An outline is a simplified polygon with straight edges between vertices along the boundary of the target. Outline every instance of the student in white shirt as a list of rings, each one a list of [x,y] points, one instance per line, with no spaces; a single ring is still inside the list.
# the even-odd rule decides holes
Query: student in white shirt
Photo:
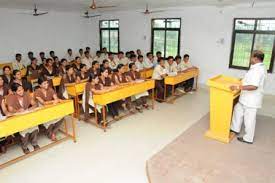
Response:
[[[262,107],[262,103],[264,90],[264,86],[265,80],[267,76],[267,72],[264,63],[263,65],[264,57],[264,53],[260,51],[254,51],[250,60],[251,66],[249,70],[244,77],[240,86],[230,86],[231,90],[241,90],[239,101],[234,108],[233,116],[232,121],[231,128],[231,132],[236,133],[234,134],[239,134],[244,121],[245,131],[245,135],[242,137],[238,137],[237,139],[242,142],[250,144],[253,144],[256,122],[256,116],[257,110]]]
[[[69,48],[67,51],[67,53],[65,57],[69,62],[74,61],[75,57],[73,54],[72,49]]]
[[[19,53],[18,52],[15,56],[16,59],[13,63],[12,61],[12,66],[13,70],[22,70],[24,67],[25,69],[25,67],[22,62],[22,55]]]
[[[183,64],[182,57],[178,55],[178,56],[175,57],[175,61],[177,65],[177,68],[178,72],[182,72],[186,70],[188,68],[184,66],[186,65]]]
[[[139,72],[143,70],[144,69],[145,69],[144,65],[143,61],[144,63],[143,58],[143,57],[144,56],[140,55],[139,54],[138,59],[135,63],[136,67],[137,67],[137,71]]]
[[[145,68],[153,68],[154,66],[154,58],[152,53],[150,52],[149,52],[146,54],[147,58],[145,58],[144,63]]]
[[[114,56],[112,52],[109,52],[108,55],[108,59],[110,67],[112,70],[116,70],[118,65],[120,64],[114,59]]]
[[[54,51],[50,51],[49,54],[52,59],[54,59],[55,55],[56,56]]]
[[[28,62],[24,64],[28,65],[32,62],[31,61],[34,57],[34,53],[31,51],[29,51],[28,54]]]
[[[101,55],[101,51],[97,51],[96,54],[96,55],[93,59],[93,61],[98,61],[101,65],[104,59],[102,59]]]
[[[187,54],[185,54],[183,60],[183,64],[186,69],[185,71],[189,71],[187,70],[195,68],[197,67],[194,67],[191,63],[189,59],[190,59],[190,56]],[[192,93],[194,82],[194,78],[192,78],[188,80],[185,83],[185,92],[189,92]]]
[[[129,64],[132,63],[136,63],[137,60],[137,56],[135,54],[131,54]]]
[[[177,69],[177,65],[172,56],[170,56],[166,59],[168,60],[165,62],[165,68],[167,72],[168,76],[176,76],[178,71]]]
[[[137,49],[136,52],[137,56],[143,55],[142,54],[142,53],[140,49]]]
[[[101,52],[101,56],[102,60],[107,59],[108,59],[108,52],[106,47],[105,47],[103,48],[102,48]]]
[[[89,51],[85,51],[84,55],[86,56],[82,59],[82,64],[85,64],[89,70],[92,66],[93,59],[90,57],[90,55]]]
[[[89,53],[89,55],[92,59],[93,56],[92,56],[90,47],[86,47],[85,50],[86,51],[90,52]],[[85,52],[84,53],[85,55]]]
[[[39,55],[40,58],[37,63],[38,65],[42,64],[44,59],[46,59],[45,54],[45,52],[40,52]]]
[[[79,56],[82,60],[85,56],[83,49],[81,49],[83,48],[79,49],[78,57]]]
[[[156,57],[154,57],[154,61],[157,62],[159,58],[162,58],[162,52],[158,51],[156,53]]]
[[[129,59],[128,58],[124,56],[124,52],[120,51],[119,53],[118,51],[117,60],[119,64],[128,65],[129,61]]]
[[[152,79],[156,80],[155,81],[155,85],[157,90],[157,100],[155,100],[161,103],[164,98],[164,79],[167,75],[167,72],[164,65],[164,59],[162,58],[161,57],[158,61],[158,65],[155,66],[157,67],[155,67],[153,72]]]

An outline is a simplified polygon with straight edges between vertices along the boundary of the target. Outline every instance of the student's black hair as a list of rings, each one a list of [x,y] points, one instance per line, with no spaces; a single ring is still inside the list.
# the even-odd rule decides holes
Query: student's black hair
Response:
[[[18,53],[14,56],[16,57],[23,56],[19,53]]]
[[[45,76],[42,76],[38,77],[38,84],[40,85],[44,82],[49,80],[45,77]]]
[[[87,64],[82,64],[81,62],[80,67],[80,69],[84,68],[86,65]]]
[[[123,54],[124,56],[124,52],[123,51],[119,51],[118,54]]]
[[[143,58],[143,55],[140,55],[139,54],[138,59]]]
[[[79,55],[78,57],[77,55],[75,58],[75,62],[77,59],[80,59]]]
[[[86,47],[86,49],[85,47],[86,51],[91,49],[89,48],[91,47]]]
[[[80,47],[79,52],[84,50],[81,48]]]
[[[56,56],[54,56],[53,59],[54,61],[59,58]]]
[[[129,65],[129,69],[133,69],[131,68],[136,64],[134,63],[130,63]]]
[[[29,50],[28,55],[33,55],[34,54],[31,50],[30,52]]]
[[[66,68],[66,72],[67,71],[72,68],[74,67],[71,65],[66,65],[65,70]]]
[[[107,50],[107,48],[105,47],[103,47],[102,50]]]
[[[90,53],[89,52],[89,51],[86,50],[84,53],[85,55]]]
[[[265,55],[262,51],[256,50],[254,52],[253,50],[252,56],[253,58],[257,58],[258,59],[262,62],[264,61]]]
[[[31,59],[31,62],[35,61],[36,60],[37,60],[35,57]]]
[[[50,51],[49,53],[50,55],[56,53],[54,51]]]
[[[168,56],[167,60],[171,60],[170,59],[174,60],[173,56]]]
[[[103,72],[104,73],[107,69],[108,73],[109,73],[109,72],[108,68],[100,67],[100,72],[101,76]]]
[[[67,51],[68,52],[73,50],[71,49],[70,47]]]
[[[13,84],[12,82],[11,88],[12,92],[16,92],[20,86],[23,86],[15,82]]]
[[[148,52],[146,55],[148,57],[151,53],[152,55],[152,52]]]
[[[158,51],[157,50],[156,54],[162,54],[162,52]]]
[[[3,71],[7,68],[9,68],[11,71],[11,67],[7,65],[3,67]]]
[[[68,60],[64,58],[62,58],[60,62],[61,64],[66,61]]]
[[[92,67],[97,64],[99,63],[99,62],[95,60],[95,61],[92,62]]]
[[[117,71],[125,66],[122,64],[118,64],[117,69]]]
[[[161,61],[164,61],[164,57],[159,57],[157,61],[158,61],[159,64]]]
[[[46,63],[48,63],[53,60],[51,58],[47,58],[46,61]]]
[[[40,52],[39,55],[45,55],[45,52]]]
[[[182,57],[179,55],[178,54],[175,58],[175,60],[180,59],[181,61]]]
[[[136,55],[135,54],[131,54],[130,57],[130,59],[135,58],[136,58]]]
[[[97,75],[92,73],[89,73],[89,77],[87,78],[89,78],[89,82],[92,82],[92,80],[100,76]]]
[[[19,72],[21,71],[19,70],[13,70],[13,76],[14,76]]]
[[[104,59],[102,63],[103,65],[108,62],[110,62],[106,59]]]
[[[186,54],[185,53],[184,58],[190,57],[188,54]]]
[[[99,50],[95,53],[97,54],[101,54],[101,51]]]

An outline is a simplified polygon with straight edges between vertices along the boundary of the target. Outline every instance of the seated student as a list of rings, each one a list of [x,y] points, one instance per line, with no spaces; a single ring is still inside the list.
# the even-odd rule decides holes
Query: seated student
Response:
[[[178,71],[177,69],[177,65],[172,56],[170,56],[167,58],[167,62],[165,62],[165,68],[167,72],[167,75],[170,76],[176,76]]]
[[[114,89],[116,87],[112,81],[112,80],[109,76],[109,70],[106,68],[101,68],[100,71],[99,83],[101,84],[108,89],[108,88],[110,89]],[[111,103],[107,105],[109,113],[110,113],[115,120],[118,120],[119,119],[118,102],[114,102],[112,103]]]
[[[55,68],[59,68],[59,63],[60,65],[59,59],[56,55],[53,60],[53,65]]]
[[[100,65],[98,61],[94,61],[92,62],[92,66],[89,70],[89,73],[91,73],[95,75],[100,75]]]
[[[147,98],[149,94],[147,91],[145,92],[144,92],[134,96],[137,105],[136,108],[139,112],[142,112],[142,106],[147,109],[148,109]],[[131,79],[131,81],[136,81],[141,80],[141,78],[140,74],[137,70],[137,68],[135,64],[136,63],[130,63],[129,66],[130,71],[127,73],[128,75]]]
[[[26,75],[31,77],[32,78],[38,78],[39,70],[39,66],[37,64],[37,60],[36,58],[32,58],[31,60],[31,64],[27,66],[27,71]]]
[[[9,91],[9,85],[4,82],[3,76],[0,75],[0,96],[3,97],[7,95],[8,95]]]
[[[157,90],[157,98],[159,98],[155,101],[157,101],[161,103],[163,101],[159,100],[160,99],[164,99],[164,79],[167,75],[167,71],[166,71],[164,62],[164,58],[160,58],[158,61],[158,65],[155,67],[153,72],[152,79],[156,80],[155,81],[155,85]]]
[[[156,57],[154,58],[155,60],[154,59],[155,63],[157,63],[158,59],[161,58],[162,58],[162,52],[158,51],[156,53]]]
[[[90,55],[89,51],[86,51],[84,52],[85,56],[82,60],[82,63],[86,65],[89,70],[92,66],[93,59],[92,58]]]
[[[96,54],[96,55],[93,59],[93,61],[97,61],[101,64],[103,60],[102,61],[101,55],[101,51],[97,51]]]
[[[40,52],[39,55],[40,59],[38,61],[38,65],[42,64],[43,63],[43,59],[45,59],[45,53],[44,52]]]
[[[18,53],[17,53],[15,57],[16,59],[13,63],[12,61],[12,66],[13,70],[21,70],[25,68],[25,67],[22,60],[22,55]]]
[[[67,55],[66,53],[65,57],[69,62],[74,61],[75,57],[73,54],[72,48],[71,50],[70,47],[67,51]]]
[[[12,90],[13,94],[8,95],[6,101],[8,112],[12,114],[12,115],[16,115],[18,113],[26,112],[35,108],[37,105],[33,98],[31,97],[29,93],[24,91],[24,89],[20,84],[16,83],[12,83],[11,88],[11,92]],[[37,142],[38,131],[38,127],[36,126],[20,132],[22,149],[25,154],[27,154],[30,152],[28,148],[28,143],[32,143],[30,144],[34,147],[34,151],[40,148]]]
[[[22,77],[21,73],[22,72],[18,70],[14,70],[13,73],[13,79],[10,85],[10,87],[13,83],[17,83],[21,85],[26,92],[30,92],[32,91],[32,87],[31,83],[28,82],[27,79]]]
[[[42,76],[41,75],[38,79],[39,88],[35,90],[34,95],[34,97],[38,102],[41,105],[56,104],[60,102],[61,101],[57,96],[57,95],[53,89],[49,85],[48,79],[46,77]],[[43,125],[46,126],[46,133],[47,137],[53,141],[56,141],[56,134],[62,124],[63,120],[63,117],[62,119],[54,120]]]
[[[55,55],[56,56],[54,51],[50,51],[49,54],[52,59],[54,59]]]
[[[89,57],[91,57],[92,59],[91,48],[90,47],[86,47],[85,50],[86,51],[89,53]],[[85,52],[84,53],[85,55]]]
[[[135,63],[136,67],[137,67],[137,71],[141,71],[146,68],[144,66],[143,56],[141,54],[140,56],[139,54],[138,59]]]
[[[76,80],[82,81],[83,80],[87,80],[89,76],[88,69],[87,71],[87,66],[84,64],[80,64],[80,70],[81,71],[77,72],[77,77],[78,79]]]
[[[109,65],[109,61],[105,59],[105,61],[104,59],[101,67],[107,69],[108,69],[109,76],[110,75],[111,75],[113,71],[112,70]]]
[[[28,59],[29,59],[27,63],[31,63],[31,61],[34,57],[34,53],[31,51],[29,52],[28,53]]]
[[[108,59],[108,52],[106,47],[103,47],[101,51],[101,56],[102,60],[107,59]]]
[[[181,60],[182,58],[182,57],[178,55],[178,56],[175,57],[175,61],[177,65],[177,68],[178,72],[182,72],[186,70],[187,69]]]
[[[75,72],[74,71],[73,66],[69,65],[67,65],[66,68],[66,74],[64,74],[61,80],[58,96],[60,97],[58,98],[65,99],[69,99],[69,97],[66,89],[66,85],[68,84],[75,83],[79,83],[80,81],[77,77]]]
[[[51,58],[47,58],[49,59],[46,59],[46,63],[45,67],[42,68],[41,75],[45,76],[49,79],[51,79],[56,76],[58,76],[58,72],[57,68],[53,66],[53,60]]]
[[[137,60],[137,56],[134,54],[133,53],[130,57],[129,65],[131,63],[136,63]]]
[[[81,59],[85,57],[83,49],[81,49],[83,48],[79,49],[78,57],[82,58]]]
[[[67,60],[63,58],[64,59],[61,59],[58,71],[59,72],[59,76],[61,76],[61,77],[66,74],[66,67],[68,64]]]
[[[81,71],[80,70],[81,61],[80,57],[76,56],[78,57],[75,57],[75,63],[73,65],[74,69],[76,73]]]
[[[147,58],[145,58],[144,63],[144,67],[147,68],[153,68],[154,66],[154,58],[152,53],[150,52],[149,52],[146,54]]]
[[[187,69],[184,71],[188,71],[188,70],[196,68],[197,67],[194,67],[191,63],[189,59],[191,57],[187,54],[185,54],[183,59],[183,63],[184,65]],[[194,78],[190,78],[192,79],[187,80],[185,86],[185,92],[189,92],[192,93],[194,81]]]
[[[127,59],[129,60],[130,59],[131,53],[129,51],[125,53]]]
[[[118,64],[117,60],[114,59],[114,56],[112,52],[109,52],[108,54],[108,58],[109,64],[111,69],[114,70],[116,69],[119,63]]]
[[[3,95],[0,95],[0,121],[5,120],[7,116],[11,116],[10,115],[7,111],[6,105],[5,104],[5,100]],[[7,149],[7,147],[10,143],[11,145],[12,140],[12,136],[8,136],[10,137],[6,137],[0,138],[0,154],[2,153],[6,153]],[[3,80],[0,79],[0,85],[5,83],[3,81]],[[3,84],[1,87],[2,91],[6,89],[3,89]]]
[[[123,52],[121,51],[119,52],[118,53],[118,54],[116,58],[118,64],[128,65],[129,61],[127,57],[125,57]]]
[[[3,69],[3,77],[4,83],[10,85],[13,79],[13,78],[10,66],[4,66]]]
[[[136,53],[138,56],[142,56],[142,53],[140,49],[138,49],[137,48]]]
[[[112,76],[112,80],[115,85],[122,85],[126,83],[130,82],[130,77],[125,73],[125,69],[124,65],[120,64],[117,67],[117,72],[114,72]],[[122,101],[122,107],[125,109],[123,110],[128,110],[129,112],[134,113],[134,111],[132,107],[131,97],[129,97],[123,100]]]

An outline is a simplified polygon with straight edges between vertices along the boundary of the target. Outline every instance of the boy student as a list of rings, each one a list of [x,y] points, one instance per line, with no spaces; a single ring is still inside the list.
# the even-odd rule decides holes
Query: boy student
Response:
[[[114,59],[114,56],[112,52],[109,52],[108,55],[108,59],[110,67],[112,70],[115,70],[119,64],[117,61],[117,60]]]
[[[65,57],[69,62],[74,61],[75,57],[73,54],[72,48],[71,50],[70,47],[67,51],[67,55],[66,53]]]
[[[32,62],[31,61],[34,57],[34,53],[30,51],[29,53],[28,51],[28,56],[29,62],[28,63]]]
[[[141,70],[145,69],[144,64],[143,56],[141,54],[140,56],[139,54],[138,59],[135,63],[136,67],[137,67],[137,71],[141,71]]]
[[[19,84],[14,82],[11,86],[11,90],[13,94],[8,95],[6,100],[8,112],[13,115],[15,115],[18,113],[25,112],[29,110],[33,109],[38,106],[37,105],[35,101],[33,99],[29,94],[29,93],[24,91],[23,87]],[[40,148],[37,142],[38,131],[38,127],[36,126],[20,132],[21,139],[22,149],[25,154],[27,154],[31,151],[28,148],[28,143],[32,143],[30,144],[34,147],[34,151]]]
[[[137,48],[136,53],[138,56],[142,55],[142,53],[140,49],[138,49]]]
[[[153,54],[150,52],[149,52],[146,54],[147,58],[145,58],[144,65],[145,68],[153,68],[156,64],[155,65]]]
[[[252,56],[250,60],[251,66],[249,70],[246,74],[242,81],[242,84],[238,86],[230,86],[231,90],[241,90],[239,101],[234,108],[233,116],[231,126],[231,131],[236,134],[239,134],[244,121],[245,129],[245,135],[242,137],[238,137],[237,139],[242,142],[250,144],[253,144],[256,122],[256,116],[257,110],[261,108],[262,104],[264,89],[265,80],[267,76],[267,72],[264,63],[263,65],[264,57],[264,53],[257,50],[252,53]]]
[[[34,93],[34,97],[39,103],[41,105],[56,104],[60,102],[61,101],[57,96],[57,95],[53,89],[49,85],[49,83],[46,77],[42,76],[38,78],[39,89],[38,87]],[[63,120],[63,118],[61,119],[59,119],[51,121],[45,124],[47,131],[46,129],[46,133],[47,137],[53,141],[56,141],[56,135],[59,129],[62,124]]]
[[[157,50],[156,55],[155,61],[157,62],[158,59],[162,57],[162,52],[158,51]]]
[[[23,65],[22,56],[20,53],[18,53],[15,55],[15,59],[16,59],[13,63],[12,61],[12,66],[13,70],[21,70],[26,67]]]
[[[97,61],[101,64],[103,60],[102,61],[101,55],[101,51],[97,51],[96,54],[96,55],[93,59],[93,61]]]
[[[152,77],[153,80],[154,78],[155,82],[155,83],[157,91],[157,100],[155,100],[161,103],[164,98],[164,79],[167,75],[167,72],[165,68],[164,58],[159,58],[158,63],[154,69]]]
[[[192,65],[189,59],[191,57],[187,54],[185,54],[183,60],[183,64],[187,70],[192,69],[197,67],[192,66]],[[192,79],[187,80],[185,86],[185,92],[187,92],[192,93],[194,81],[194,78],[190,78]]]
[[[43,59],[45,59],[45,52],[40,52],[39,55],[40,59],[38,61],[38,65],[42,64],[43,63]]]
[[[117,61],[119,64],[128,65],[129,61],[129,59],[128,58],[124,56],[124,52],[120,51],[119,53],[118,51],[117,60]]]
[[[187,69],[183,63],[182,58],[182,57],[178,55],[178,56],[175,57],[175,61],[177,65],[177,68],[178,72],[181,72]]]
[[[176,76],[178,71],[177,69],[177,65],[172,56],[170,56],[167,58],[167,62],[165,62],[165,68],[167,72],[167,75],[170,76]]]
[[[84,55],[85,53],[85,57],[82,59],[82,63],[86,65],[88,68],[89,70],[92,66],[92,64],[93,60],[91,56],[90,58],[90,54],[89,51],[85,51]]]
[[[131,54],[129,64],[132,63],[136,63],[137,60],[137,56],[135,54]]]
[[[49,54],[52,59],[54,59],[55,55],[56,56],[54,51],[50,51]]]
[[[78,56],[82,59],[85,57],[83,49],[82,48],[80,49],[79,50]]]

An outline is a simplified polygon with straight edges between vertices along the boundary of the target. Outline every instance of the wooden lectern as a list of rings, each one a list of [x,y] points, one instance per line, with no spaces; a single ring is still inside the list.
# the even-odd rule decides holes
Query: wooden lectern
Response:
[[[207,84],[210,88],[210,126],[209,130],[205,134],[205,136],[225,143],[229,143],[234,137],[233,133],[230,133],[230,127],[232,118],[233,108],[237,101],[241,91],[231,91],[230,86],[242,84],[240,79],[220,75],[208,80]]]

